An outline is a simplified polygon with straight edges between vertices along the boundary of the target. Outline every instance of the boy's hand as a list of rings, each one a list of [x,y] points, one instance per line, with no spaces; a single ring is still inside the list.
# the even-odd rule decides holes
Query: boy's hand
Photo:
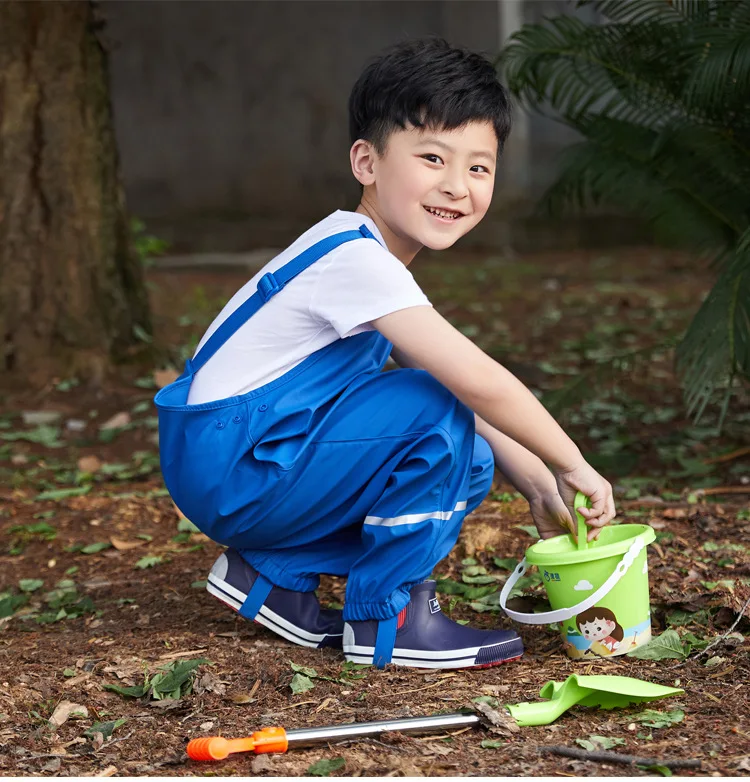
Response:
[[[591,499],[592,505],[590,509],[583,507],[574,509],[580,512],[586,521],[587,525],[593,528],[587,535],[587,540],[591,541],[597,538],[602,527],[610,523],[616,515],[611,485],[592,467],[585,460],[581,460],[577,465],[567,469],[555,471],[555,477],[560,496],[568,509],[572,509],[576,493],[580,491]]]
[[[546,539],[571,532],[574,526],[570,514],[553,483],[551,490],[528,499],[532,517],[542,539]]]

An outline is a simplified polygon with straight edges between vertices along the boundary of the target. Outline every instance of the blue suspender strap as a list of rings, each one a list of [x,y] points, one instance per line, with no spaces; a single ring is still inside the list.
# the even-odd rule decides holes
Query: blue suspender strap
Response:
[[[373,664],[378,668],[382,669],[391,661],[394,648],[398,624],[398,615],[387,619],[379,621],[373,655]]]
[[[252,620],[256,617],[273,587],[269,581],[259,573],[258,574],[244,602],[238,611],[240,615],[247,619]]]
[[[211,336],[191,362],[192,369],[194,373],[204,366],[222,345],[273,296],[281,290],[295,277],[325,255],[346,242],[363,238],[376,239],[364,224],[358,230],[346,231],[325,238],[309,248],[275,272],[264,275],[259,281],[257,291],[251,296],[226,319]]]

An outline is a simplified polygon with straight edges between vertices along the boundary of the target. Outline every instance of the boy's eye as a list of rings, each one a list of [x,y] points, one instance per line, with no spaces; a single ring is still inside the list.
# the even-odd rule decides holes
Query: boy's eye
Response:
[[[433,154],[426,154],[421,156],[425,159],[433,163],[441,163],[442,159],[437,155]]]
[[[490,173],[489,169],[487,167],[478,164],[471,167],[472,172],[473,171],[477,171],[475,170],[479,169],[482,170],[477,172],[479,173]]]

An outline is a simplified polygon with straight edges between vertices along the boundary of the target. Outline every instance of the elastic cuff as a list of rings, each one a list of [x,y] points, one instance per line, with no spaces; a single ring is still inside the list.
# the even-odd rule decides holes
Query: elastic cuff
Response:
[[[361,621],[373,619],[381,620],[395,617],[410,601],[410,587],[404,586],[394,591],[390,597],[383,601],[375,602],[354,602],[347,596],[343,610],[343,621]]]
[[[304,576],[292,574],[274,562],[269,555],[256,551],[238,549],[239,553],[246,562],[274,585],[293,591],[302,592],[312,592],[318,588],[320,580],[319,576],[308,575]]]

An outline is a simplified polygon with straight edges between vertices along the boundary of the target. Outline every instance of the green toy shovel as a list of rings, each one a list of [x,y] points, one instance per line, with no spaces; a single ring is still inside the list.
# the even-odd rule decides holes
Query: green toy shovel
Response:
[[[548,700],[542,702],[505,705],[519,726],[532,726],[549,724],[574,705],[595,706],[605,709],[621,708],[638,703],[667,697],[683,693],[682,689],[664,686],[629,677],[610,675],[584,675],[572,674],[564,682],[548,681],[540,691],[540,697]]]

